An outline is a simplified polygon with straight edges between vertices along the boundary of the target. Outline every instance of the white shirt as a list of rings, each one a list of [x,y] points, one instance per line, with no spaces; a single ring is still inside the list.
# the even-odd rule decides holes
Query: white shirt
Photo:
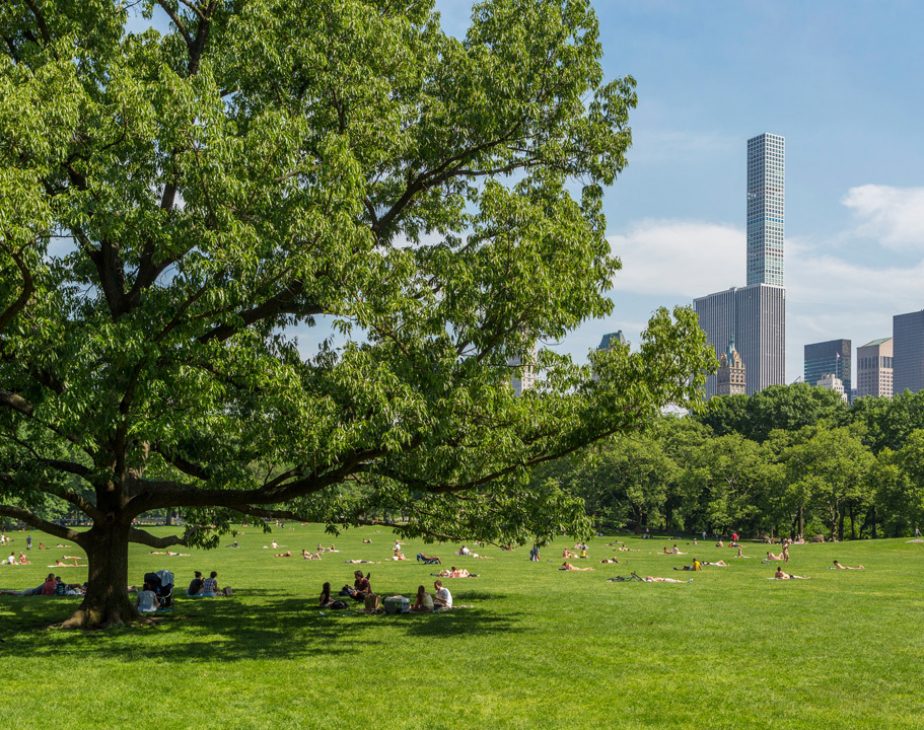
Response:
[[[137,604],[139,611],[144,613],[155,612],[157,611],[157,601],[155,592],[148,590],[138,592]]]
[[[440,600],[441,605],[447,608],[452,608],[452,597],[450,591],[444,586],[437,590],[436,594],[436,598]]]

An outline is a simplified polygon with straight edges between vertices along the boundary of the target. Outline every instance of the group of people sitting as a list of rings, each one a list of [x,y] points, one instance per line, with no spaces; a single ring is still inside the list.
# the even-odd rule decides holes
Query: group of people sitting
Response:
[[[203,578],[203,574],[199,571],[194,571],[194,577],[187,589],[186,596],[199,598],[208,597],[215,597],[221,595],[228,596],[233,595],[233,591],[230,587],[220,588],[218,582],[216,571],[211,571],[208,578]]]
[[[363,575],[362,571],[355,571],[353,586],[345,585],[336,597],[331,594],[331,586],[328,581],[323,584],[319,602],[319,608],[333,610],[347,609],[349,605],[343,598],[350,598],[357,602],[364,602],[366,613],[378,613],[381,609],[381,598],[371,590],[370,574]],[[448,610],[453,607],[453,599],[451,593],[443,584],[441,580],[435,580],[434,585],[434,594],[429,594],[423,585],[418,587],[417,593],[413,604],[402,597],[398,596],[391,598],[402,598],[409,611],[416,612],[431,612]]]
[[[20,590],[6,590],[0,591],[0,594],[7,595],[15,595],[26,596],[37,595],[46,596],[85,595],[87,588],[87,583],[79,584],[76,583],[72,584],[65,583],[60,576],[57,576],[53,573],[49,573],[44,582],[37,587]]]

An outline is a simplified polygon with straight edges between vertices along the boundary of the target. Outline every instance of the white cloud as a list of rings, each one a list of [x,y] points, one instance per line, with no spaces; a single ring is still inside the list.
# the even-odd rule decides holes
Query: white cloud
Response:
[[[916,250],[924,250],[924,187],[902,188],[880,185],[868,184],[849,189],[842,202],[860,220],[855,233],[879,240],[883,245],[893,249]]]
[[[659,220],[645,220],[636,224],[626,233],[609,237],[612,251],[622,259],[623,268],[614,278],[614,289],[618,292],[642,294],[662,294],[689,299],[743,284],[745,268],[745,237],[742,229],[730,225],[693,221]]]
[[[852,237],[839,232],[831,237],[840,244],[794,237],[787,238],[785,271],[787,291],[787,378],[790,382],[802,373],[803,346],[808,343],[844,337],[852,340],[855,348],[872,339],[891,335],[892,315],[920,309],[924,304],[924,259],[907,266],[868,266],[830,255],[831,250],[851,250],[843,244]],[[621,302],[618,315],[624,319],[641,317],[650,309],[652,295],[667,303],[689,301],[695,297],[746,283],[744,230],[727,224],[698,221],[644,220],[631,227],[626,233],[609,237],[614,252],[623,258],[623,269],[615,276],[614,289]],[[584,337],[589,339],[612,323],[593,323]],[[632,294],[645,311],[636,312]],[[885,261],[894,260],[893,254],[882,257]]]

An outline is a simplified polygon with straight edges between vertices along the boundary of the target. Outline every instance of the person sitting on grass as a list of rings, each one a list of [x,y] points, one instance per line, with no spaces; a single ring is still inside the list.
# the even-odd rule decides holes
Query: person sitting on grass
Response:
[[[673,570],[689,571],[693,571],[697,572],[702,570],[702,563],[698,559],[694,558],[692,564],[679,567],[675,566]]]
[[[201,595],[204,585],[204,580],[200,571],[194,571],[194,577],[187,589],[187,596],[196,597]]]
[[[433,598],[434,611],[442,611],[452,609],[453,605],[452,595],[448,589],[444,587],[442,581],[438,580],[434,582],[434,588],[436,592]]]
[[[334,610],[340,610],[348,608],[348,604],[343,601],[331,598],[331,586],[329,582],[325,582],[322,587],[322,591],[319,602],[319,607]]]
[[[434,598],[428,593],[423,585],[420,585],[417,590],[415,601],[410,610],[414,612],[432,612],[434,609]]]
[[[805,579],[809,579],[808,577],[800,576],[793,574],[789,574],[783,571],[779,564],[773,577],[778,580],[786,580]]]
[[[833,562],[833,568],[839,570],[863,570],[865,569],[863,565],[852,566],[848,566],[841,564],[836,558]]]
[[[558,570],[562,571],[581,572],[592,571],[595,569],[591,567],[577,567],[565,560]]]
[[[394,551],[392,559],[395,561],[405,561],[406,557],[404,553],[400,550],[395,552]]]
[[[27,557],[22,551],[19,555],[18,562],[19,565],[27,565],[31,564],[31,560],[30,562]]]
[[[220,591],[217,579],[217,571],[212,571],[209,578],[204,580],[202,590],[200,594],[203,597],[215,597]]]
[[[137,610],[141,613],[155,613],[160,607],[160,601],[156,594],[148,582],[145,582],[141,591],[138,592],[136,602]]]
[[[347,587],[348,594],[356,601],[364,601],[367,595],[372,593],[370,578],[370,574],[363,575],[362,571],[358,570],[354,572],[354,584],[352,588]]]

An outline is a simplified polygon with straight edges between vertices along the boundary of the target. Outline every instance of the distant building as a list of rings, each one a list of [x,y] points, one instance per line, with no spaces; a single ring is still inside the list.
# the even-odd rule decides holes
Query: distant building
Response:
[[[621,330],[619,330],[613,333],[604,334],[601,340],[601,342],[597,349],[600,350],[608,350],[616,344],[623,345],[627,345],[628,342]]]
[[[893,393],[893,339],[888,337],[871,341],[857,349],[856,388],[857,397],[870,396],[891,398]]]
[[[716,375],[717,385],[716,395],[734,395],[746,393],[746,369],[740,355],[735,348],[734,342],[730,342],[727,351],[719,356],[719,367]]]
[[[699,322],[718,358],[723,354],[728,343],[735,342],[746,373],[746,393],[753,394],[771,385],[785,383],[785,297],[783,264],[785,207],[785,139],[778,135],[765,133],[747,140],[747,159],[746,221],[747,225],[747,286],[715,293],[693,300]],[[718,394],[718,378],[714,375],[707,378],[706,398]]]
[[[750,286],[731,289],[695,299],[694,304],[701,328],[705,331],[709,342],[713,346],[717,359],[724,353],[729,342],[734,342],[746,372],[746,394],[753,394],[772,385],[785,383],[785,288],[773,285],[757,284]],[[706,398],[719,394],[717,376],[712,375],[707,379]]]
[[[525,392],[534,388],[536,383],[537,376],[536,371],[536,364],[538,351],[535,344],[528,353],[522,357],[513,357],[508,360],[508,367],[513,368],[513,374],[511,377],[511,385],[514,391],[515,396],[522,396]]]
[[[844,401],[847,402],[848,396],[845,390],[843,382],[833,373],[826,373],[815,383],[817,387],[834,391],[839,394]]]
[[[907,390],[913,393],[924,390],[924,310],[893,316],[893,388],[895,395]]]
[[[852,349],[851,339],[838,339],[829,341],[804,345],[804,382],[814,384],[825,374],[831,373],[841,380],[844,390],[849,394],[853,386],[851,375]]]
[[[769,133],[764,133],[747,140],[747,285],[768,284],[784,287],[784,271],[783,264],[785,208],[785,139],[781,136]]]

